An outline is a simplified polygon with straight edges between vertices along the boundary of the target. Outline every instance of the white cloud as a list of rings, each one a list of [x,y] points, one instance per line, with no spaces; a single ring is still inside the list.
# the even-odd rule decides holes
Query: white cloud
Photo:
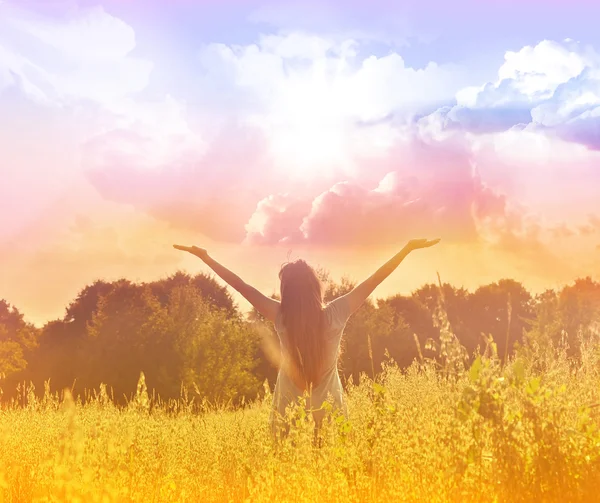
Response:
[[[551,97],[558,86],[579,75],[588,64],[585,57],[579,53],[570,51],[565,47],[553,41],[545,40],[534,46],[526,46],[517,52],[509,51],[505,54],[505,61],[498,71],[499,82],[509,79],[513,81],[513,88],[527,97],[540,99]]]
[[[100,7],[74,10],[75,17],[55,18],[40,16],[22,9],[10,8],[0,10],[0,89],[16,86],[30,102],[56,108],[55,120],[63,120],[65,130],[68,123],[77,123],[80,127],[74,142],[74,147],[93,138],[93,148],[86,150],[85,167],[89,168],[121,155],[141,167],[150,168],[163,165],[174,159],[203,151],[205,146],[188,125],[185,103],[170,96],[150,100],[137,94],[148,87],[153,65],[152,61],[131,55],[137,44],[134,29],[122,20],[109,14]]]
[[[168,95],[149,98],[138,93],[147,89],[153,65],[151,61],[132,55],[136,45],[135,33],[132,27],[98,7],[90,9],[77,8],[60,17],[42,15],[38,9],[30,10],[0,4],[0,111],[0,170],[9,183],[0,185],[0,198],[10,210],[10,225],[4,225],[0,240],[14,235],[43,216],[56,201],[77,201],[84,213],[98,204],[100,197],[82,199],[78,196],[85,190],[94,191],[85,175],[94,170],[131,168],[155,171],[166,166],[176,166],[181,159],[193,159],[201,156],[207,146],[189,124],[186,103]],[[17,204],[26,199],[27,205]]]
[[[3,87],[12,84],[19,84],[26,95],[49,104],[62,104],[74,100],[91,100],[107,106],[145,88],[148,84],[153,63],[130,55],[135,46],[135,32],[125,22],[108,14],[100,6],[89,9],[81,10],[78,17],[66,20],[39,17],[25,11],[12,8],[3,9],[0,13],[0,69],[4,75],[9,74],[14,77],[0,81]]]
[[[546,166],[550,163],[566,163],[571,162],[576,163],[585,162],[590,159],[590,153],[584,146],[549,137],[532,127],[523,129],[514,129],[489,135],[478,135],[471,139],[474,151],[480,151],[491,147],[494,157],[504,162],[522,165],[522,170],[527,166]]]
[[[362,59],[358,57],[359,42],[351,39],[339,40],[327,37],[295,32],[290,34],[262,36],[256,44],[244,46],[209,45],[202,50],[200,60],[212,77],[224,81],[220,91],[245,96],[242,103],[238,100],[234,103],[241,111],[242,120],[263,130],[269,139],[272,156],[293,175],[314,177],[320,174],[328,174],[333,166],[351,167],[354,155],[377,155],[391,143],[380,139],[395,137],[393,124],[385,124],[391,115],[408,117],[422,107],[451,99],[464,82],[464,74],[459,67],[431,63],[421,70],[408,67],[397,52],[381,57],[372,56]],[[371,123],[377,123],[382,136],[372,137],[365,133]],[[364,143],[370,138],[371,144]]]
[[[443,108],[421,120],[421,127],[435,131],[452,130],[468,131],[478,134],[485,134],[507,131],[518,125],[556,136],[564,140],[575,142],[595,150],[600,150],[600,58],[591,48],[583,48],[573,41],[566,41],[562,44],[546,40],[534,46],[526,46],[519,51],[506,53],[504,64],[499,68],[497,81],[461,89],[456,95],[456,106]]]
[[[177,163],[181,159],[199,158],[206,150],[207,144],[190,128],[185,115],[185,106],[168,95],[163,101],[151,103],[130,102],[123,105],[122,114],[115,117],[112,127],[96,135],[85,144],[84,161],[86,169],[102,169],[117,161],[121,164],[126,161],[138,169],[151,170],[162,169],[166,166]]]
[[[370,56],[361,61],[357,57],[358,42],[351,39],[338,41],[332,38],[300,33],[292,33],[285,35],[271,35],[261,37],[258,43],[246,46],[227,46],[223,44],[211,44],[204,48],[201,54],[201,61],[205,66],[221,64],[220,78],[231,78],[236,86],[251,90],[254,97],[258,97],[273,108],[279,95],[286,92],[290,101],[304,97],[314,98],[314,88],[318,86],[322,97],[327,98],[328,108],[343,110],[346,116],[365,121],[380,119],[399,109],[414,109],[418,105],[434,103],[452,98],[464,81],[464,74],[461,68],[451,65],[438,65],[433,61],[421,70],[407,67],[402,57],[395,52],[383,57]]]

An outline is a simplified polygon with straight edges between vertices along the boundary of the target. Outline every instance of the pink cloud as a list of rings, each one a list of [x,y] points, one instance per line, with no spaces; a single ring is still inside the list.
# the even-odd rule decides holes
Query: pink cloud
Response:
[[[239,242],[244,238],[244,225],[256,207],[256,201],[263,197],[269,188],[269,165],[264,155],[265,150],[262,137],[245,130],[229,128],[216,138],[206,153],[180,151],[171,144],[170,148],[177,153],[158,165],[148,166],[144,157],[144,148],[151,143],[149,139],[130,131],[112,131],[86,144],[86,163],[88,179],[104,198],[117,202],[131,205],[176,227],[194,230],[217,240]]]
[[[566,239],[574,236],[570,228],[542,226],[541,219],[529,217],[524,208],[516,207],[511,197],[490,184],[480,172],[489,176],[498,160],[483,158],[472,153],[470,146],[457,136],[445,141],[426,141],[414,133],[411,139],[399,140],[385,155],[369,158],[355,157],[354,162],[361,167],[352,177],[316,178],[300,186],[286,177],[285,166],[275,166],[268,153],[268,144],[262,132],[254,129],[229,127],[215,139],[205,153],[191,152],[179,147],[175,138],[170,144],[173,155],[148,167],[150,141],[137,133],[116,131],[90,142],[86,147],[89,179],[102,196],[113,201],[131,205],[175,227],[192,230],[217,241],[272,246],[313,245],[320,248],[341,246],[372,249],[396,245],[415,237],[440,237],[447,243],[483,243],[547,267],[557,260],[548,249],[543,238]]]
[[[572,237],[576,235],[576,232],[569,227],[566,223],[563,223],[551,229],[552,234],[555,239],[559,240]]]
[[[451,242],[471,242],[478,239],[477,222],[484,219],[505,217],[506,201],[504,197],[485,185],[472,167],[469,157],[464,150],[448,145],[427,145],[418,143],[411,146],[405,157],[395,160],[396,169],[381,178],[375,187],[356,181],[339,182],[311,199],[300,200],[286,195],[269,196],[260,203],[248,226],[247,241],[254,243],[266,244],[307,242],[323,246],[341,246],[374,247],[393,244],[415,236],[439,236]]]
[[[300,228],[305,215],[310,211],[311,204],[309,200],[293,197],[288,194],[280,194],[278,195],[270,195],[259,202],[254,213],[246,227],[246,242],[254,244],[267,244],[280,243],[278,244],[300,242],[303,238]]]
[[[579,225],[577,227],[577,232],[582,236],[589,236],[597,232],[600,232],[600,217],[594,214],[590,214],[588,218],[588,223]]]
[[[588,236],[594,233],[595,230],[593,226],[585,224],[586,225],[582,225],[578,226],[578,230],[579,234],[584,236]]]

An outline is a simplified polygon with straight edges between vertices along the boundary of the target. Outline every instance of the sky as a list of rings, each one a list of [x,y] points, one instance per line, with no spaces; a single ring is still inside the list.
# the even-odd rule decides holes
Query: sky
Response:
[[[414,252],[373,294],[377,298],[410,291],[441,279],[470,290],[503,278],[515,278],[533,293],[560,287],[580,277],[600,278],[600,33],[596,28],[600,5],[590,1],[436,1],[304,2],[244,0],[0,0],[0,295],[38,326],[64,316],[66,307],[84,286],[98,279],[152,281],[182,270],[194,274],[211,272],[199,259],[171,248],[174,243],[198,246],[267,295],[278,291],[278,268],[287,260],[302,258],[329,271],[334,279],[363,280],[413,238],[442,238],[435,248]],[[243,311],[251,306],[237,295],[233,296]]]

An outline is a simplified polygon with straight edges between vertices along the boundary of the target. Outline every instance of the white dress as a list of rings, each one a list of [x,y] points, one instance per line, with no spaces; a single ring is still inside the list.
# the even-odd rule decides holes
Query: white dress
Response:
[[[350,314],[348,301],[346,296],[341,296],[326,305],[324,309],[326,324],[324,333],[325,355],[323,370],[319,385],[314,388],[306,403],[307,410],[319,409],[330,393],[336,406],[346,414],[345,403],[343,397],[343,390],[338,371],[338,358],[342,334]],[[273,399],[273,407],[271,415],[271,426],[274,432],[277,418],[285,416],[285,410],[288,405],[303,395],[303,391],[298,388],[284,371],[280,369],[275,387]],[[287,347],[288,341],[285,328],[282,322],[281,311],[276,315],[275,328],[279,338],[282,349]],[[313,411],[314,422],[319,423],[325,415],[325,410]]]

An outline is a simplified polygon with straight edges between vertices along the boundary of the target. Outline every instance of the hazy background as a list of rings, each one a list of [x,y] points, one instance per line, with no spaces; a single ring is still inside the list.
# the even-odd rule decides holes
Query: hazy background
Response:
[[[301,256],[339,277],[345,273],[360,281],[412,237],[442,237],[443,244],[412,256],[375,294],[406,293],[435,279],[436,269],[451,284],[470,288],[506,277],[515,278],[533,292],[600,273],[600,62],[599,7],[589,2],[530,2],[526,8],[515,2],[483,7],[479,2],[404,2],[402,7],[378,0],[367,6],[357,2],[266,2],[0,1],[0,294],[38,325],[60,316],[82,287],[98,278],[151,281],[181,270],[208,272],[199,260],[172,249],[173,242],[205,246],[213,256],[269,295],[278,288],[277,273],[283,261]]]

